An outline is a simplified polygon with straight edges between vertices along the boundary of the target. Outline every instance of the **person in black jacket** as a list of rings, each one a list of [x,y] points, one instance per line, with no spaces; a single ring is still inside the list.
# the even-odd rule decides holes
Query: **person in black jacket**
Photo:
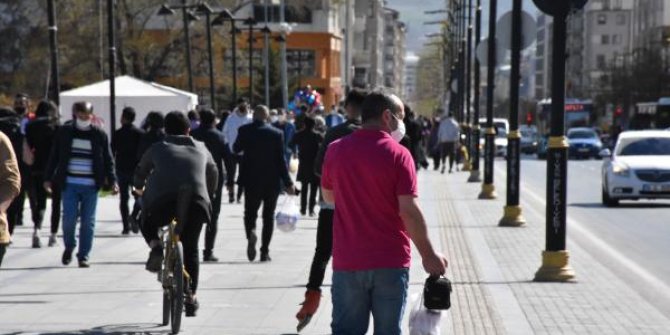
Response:
[[[200,126],[195,130],[191,131],[191,136],[197,140],[203,142],[212,156],[216,165],[218,174],[218,181],[214,197],[212,200],[212,212],[211,219],[205,232],[205,248],[203,252],[203,261],[208,262],[217,262],[218,258],[213,254],[213,250],[217,233],[218,221],[219,214],[221,209],[222,193],[224,182],[224,168],[223,164],[226,147],[224,135],[215,127],[216,118],[214,112],[210,109],[205,109],[200,111]]]
[[[21,170],[21,157],[23,137],[20,125],[21,119],[16,112],[8,108],[0,107],[0,131],[4,133],[10,140],[18,162]],[[20,199],[20,196],[15,196],[7,210],[7,218],[10,236],[13,235],[15,226],[20,224],[22,216],[23,203]],[[24,183],[22,179],[22,186]]]
[[[137,157],[138,161],[139,161],[147,149],[152,145],[157,142],[159,142],[165,138],[164,123],[164,117],[162,113],[157,111],[153,111],[148,114],[146,118],[143,126],[145,133],[141,136],[140,143],[138,148]]]
[[[140,129],[133,125],[136,115],[135,110],[131,107],[125,107],[122,112],[121,119],[121,128],[115,131],[111,144],[112,152],[114,156],[116,164],[116,171],[119,185],[120,197],[120,211],[123,225],[122,234],[125,235],[129,234],[131,228],[136,235],[139,231],[139,227],[136,220],[130,220],[129,206],[130,190],[133,176],[138,160],[138,151],[143,133]]]
[[[244,188],[245,204],[244,220],[246,236],[248,240],[247,253],[249,261],[253,261],[256,256],[256,245],[257,237],[255,232],[258,208],[263,205],[263,221],[261,253],[260,262],[270,261],[269,248],[274,227],[274,217],[278,197],[284,186],[289,194],[295,194],[295,189],[284,160],[284,144],[282,132],[269,124],[269,109],[265,106],[259,105],[254,108],[253,123],[241,126],[233,149],[236,154],[242,154],[239,183]]]
[[[323,142],[323,135],[314,130],[315,125],[315,121],[311,116],[304,119],[304,129],[297,133],[289,144],[289,147],[298,147],[298,152],[299,166],[297,174],[297,180],[301,182],[302,187],[300,206],[301,215],[306,215],[308,195],[309,193],[309,216],[314,216],[314,209],[316,205],[316,198],[320,180],[315,173],[314,164],[320,144]]]
[[[58,107],[52,101],[41,101],[38,105],[35,114],[36,118],[26,126],[26,143],[33,154],[34,158],[33,164],[30,167],[32,180],[30,192],[33,198],[31,202],[32,219],[34,224],[33,247],[37,248],[41,247],[41,243],[39,235],[46,208],[47,197],[47,193],[43,186],[44,180],[44,173],[51,151],[55,135],[59,127]],[[60,192],[56,186],[52,187],[51,202],[51,226],[48,246],[53,248],[57,243],[56,235],[59,227],[61,202]]]
[[[99,188],[110,188],[113,195],[119,192],[114,167],[114,163],[106,133],[100,128],[92,124],[93,115],[93,105],[88,102],[76,102],[73,106],[73,111],[76,117],[73,123],[62,126],[55,135],[49,161],[46,168],[44,187],[51,193],[53,183],[62,191],[63,215],[63,235],[65,248],[62,258],[63,265],[68,265],[72,259],[72,253],[76,245],[75,230],[78,217],[81,222],[79,234],[79,249],[77,255],[79,267],[84,268],[90,267],[88,261],[94,238],[95,219]]]

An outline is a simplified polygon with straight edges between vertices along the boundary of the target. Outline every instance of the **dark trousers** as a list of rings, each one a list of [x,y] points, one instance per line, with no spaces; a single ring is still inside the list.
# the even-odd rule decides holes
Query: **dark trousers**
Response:
[[[6,251],[7,245],[8,244],[0,244],[0,267],[1,267],[4,256]]]
[[[451,171],[452,168],[456,157],[456,143],[454,142],[445,142],[440,144],[441,156],[442,164],[445,164],[447,155],[449,158],[449,170]]]
[[[13,234],[14,227],[23,225],[23,211],[25,204],[25,199],[31,184],[31,178],[29,170],[27,167],[23,167],[20,162],[20,169],[21,183],[20,190],[19,194],[15,197],[7,210],[7,218],[9,227],[10,235]]]
[[[307,205],[308,195],[309,193],[309,213],[313,213],[316,205],[317,194],[320,182],[317,180],[307,182],[302,182],[301,196],[300,209],[301,213],[306,213]]]
[[[237,171],[241,161],[241,157],[233,154],[226,154],[227,158],[224,157],[224,162],[227,176],[226,181],[226,185],[228,188],[229,194],[229,198],[233,199],[235,193],[234,192],[235,179],[237,175]],[[243,193],[244,189],[242,185],[238,185],[237,198],[239,200]]]
[[[41,229],[44,217],[48,195],[47,191],[43,188],[44,178],[43,174],[33,174],[32,177],[31,187],[29,192],[31,195],[29,198],[33,223],[36,229]],[[61,211],[61,195],[60,191],[56,186],[52,184],[51,203],[52,212],[51,213],[51,223],[50,232],[55,235],[58,231]]]
[[[200,206],[192,205],[189,212],[189,221],[184,224],[180,236],[183,248],[184,265],[191,278],[191,289],[194,295],[197,289],[199,276],[199,265],[198,244],[202,226],[207,220],[207,216],[204,210]],[[159,227],[168,225],[176,215],[176,201],[158,206],[154,206],[155,209],[151,210],[143,209],[143,214],[146,215],[141,226],[142,234],[148,244],[153,240],[157,240]]]
[[[269,254],[269,248],[274,228],[274,216],[279,194],[274,190],[265,190],[261,189],[257,190],[247,189],[245,191],[245,203],[244,222],[246,235],[248,240],[251,231],[255,231],[259,208],[263,205],[262,216],[263,224],[261,241],[262,241],[261,250],[260,248],[261,254]]]
[[[133,173],[117,171],[117,176],[119,188],[120,198],[120,202],[119,206],[122,219],[123,226],[123,230],[127,232],[130,228],[129,219],[130,214],[129,203],[131,193],[131,189],[133,182]],[[134,196],[135,201],[135,205],[132,207],[135,212],[137,200]]]
[[[333,209],[321,209],[319,213],[316,240],[316,247],[310,271],[307,289],[320,291],[321,286],[322,286],[327,266],[332,254],[332,244],[333,236],[332,234],[334,211]]]
[[[212,212],[211,219],[205,231],[205,254],[211,254],[214,247],[216,237],[218,230],[218,219],[220,214],[222,197],[222,192],[224,183],[222,178],[219,178],[220,182],[217,186],[216,194],[216,198],[212,200]]]

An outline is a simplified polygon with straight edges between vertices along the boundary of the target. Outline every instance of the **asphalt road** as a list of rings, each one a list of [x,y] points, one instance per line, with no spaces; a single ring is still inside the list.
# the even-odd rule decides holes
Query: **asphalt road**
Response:
[[[658,200],[622,201],[618,208],[606,208],[601,203],[601,182],[600,169],[603,162],[595,160],[570,160],[568,167],[568,251],[572,242],[598,256],[599,261],[606,265],[616,274],[633,283],[640,293],[666,312],[670,310],[670,236],[670,201]],[[533,210],[544,214],[546,191],[546,161],[529,157],[522,158],[521,173],[522,206],[526,210]],[[501,182],[504,175],[505,165],[503,160],[496,163],[496,170]],[[496,181],[497,186],[504,183]],[[504,197],[504,191],[499,194]]]

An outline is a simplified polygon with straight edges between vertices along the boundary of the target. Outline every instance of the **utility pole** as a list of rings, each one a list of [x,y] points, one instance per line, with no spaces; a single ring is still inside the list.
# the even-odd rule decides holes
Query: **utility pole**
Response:
[[[490,0],[488,45],[487,68],[487,87],[486,116],[485,149],[484,180],[482,186],[482,190],[479,195],[479,199],[493,199],[497,198],[494,182],[494,168],[495,142],[496,131],[493,124],[494,90],[495,88],[495,70],[497,62],[496,24],[497,16],[497,0]]]
[[[474,62],[475,60],[474,73],[474,114],[471,126],[472,170],[468,182],[481,182],[480,171],[480,148],[479,144],[480,140],[480,127],[479,123],[480,113],[480,78],[481,66],[475,52]],[[475,50],[477,50],[481,41],[481,0],[477,0],[476,5],[475,32]]]
[[[519,96],[521,45],[522,41],[522,0],[513,0],[512,14],[511,55],[510,94],[510,102],[509,117],[510,129],[508,136],[507,159],[507,171],[506,204],[503,217],[499,222],[499,226],[508,226],[517,227],[527,223],[522,215],[522,210],[520,206],[520,141],[521,137],[519,129]]]
[[[54,101],[60,108],[60,86],[59,67],[58,58],[57,35],[57,31],[56,14],[54,0],[48,0],[47,5],[48,9],[49,41],[51,60],[50,69],[51,67],[51,80],[50,99]]]
[[[115,25],[115,0],[107,0],[108,22],[108,33],[109,55],[108,60],[109,64],[110,86],[110,130],[111,128],[110,138],[113,140],[116,127],[116,120],[115,87],[116,68]]]
[[[348,94],[350,87],[350,66],[351,68],[350,59],[350,33],[351,15],[350,10],[351,4],[351,0],[346,0],[345,3],[346,7],[345,12],[345,21],[346,21],[344,29],[345,33],[344,35],[345,49],[345,69],[344,73],[345,89],[345,94]]]
[[[466,68],[465,73],[466,77],[465,82],[465,117],[462,122],[462,128],[464,131],[466,136],[465,143],[468,152],[471,152],[471,120],[472,116],[471,105],[472,81],[472,63],[473,51],[472,47],[473,31],[473,16],[472,14],[473,0],[468,0],[467,7],[467,45],[465,66]],[[463,168],[463,171],[472,171],[472,168],[470,160],[465,160]]]

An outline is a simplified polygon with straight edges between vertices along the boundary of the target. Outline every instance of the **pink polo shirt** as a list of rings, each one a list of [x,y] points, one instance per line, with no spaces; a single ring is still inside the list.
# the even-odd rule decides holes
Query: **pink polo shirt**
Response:
[[[410,237],[399,214],[398,196],[405,195],[418,196],[415,165],[409,151],[391,138],[389,134],[383,131],[362,129],[331,144],[327,151],[322,170],[322,187],[333,191],[335,199],[335,214],[333,226],[333,269],[337,271],[349,271],[388,268],[406,268],[410,266],[411,254]]]

